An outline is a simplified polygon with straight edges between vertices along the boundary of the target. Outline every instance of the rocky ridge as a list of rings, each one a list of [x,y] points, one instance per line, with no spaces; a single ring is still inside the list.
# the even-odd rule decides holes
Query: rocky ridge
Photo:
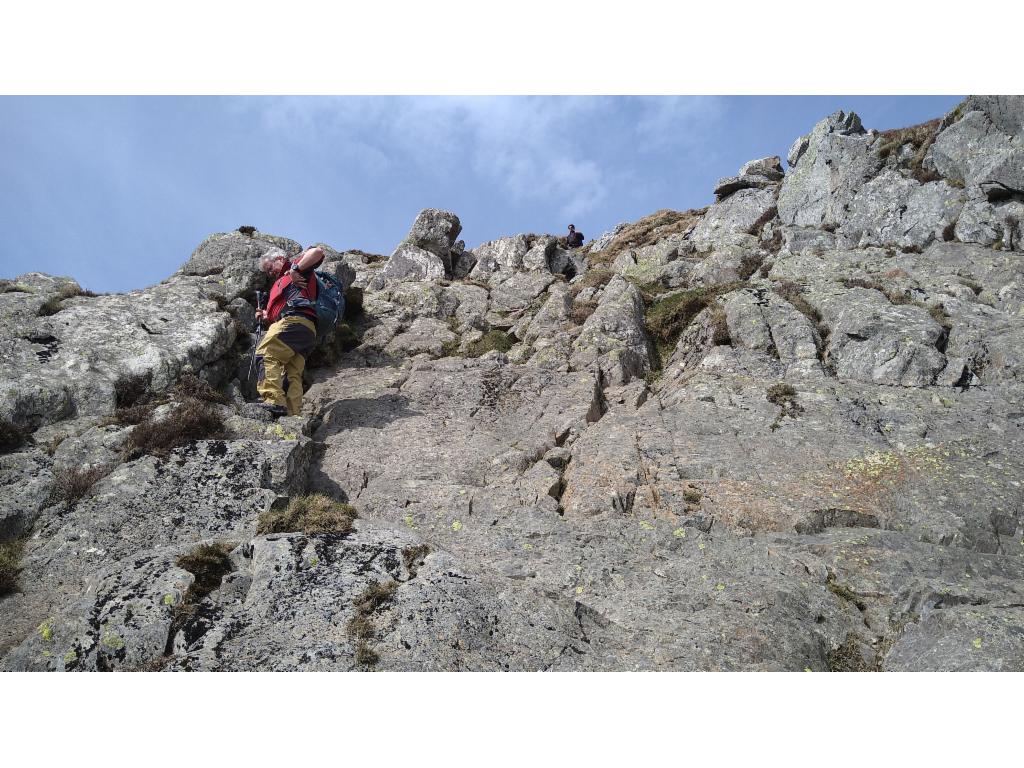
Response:
[[[297,253],[300,244],[250,229],[208,237],[179,271],[155,287],[122,295],[87,296],[73,280],[32,273],[0,283],[1,536],[7,577],[0,601],[0,666],[14,670],[621,670],[1024,670],[1024,413],[1021,351],[1024,332],[1024,98],[972,96],[941,120],[898,131],[866,131],[857,115],[836,112],[795,142],[787,158],[757,158],[715,185],[715,203],[697,212],[660,211],[571,251],[553,235],[521,234],[466,249],[456,214],[427,208],[389,257],[327,248],[327,266],[349,285],[348,324],[317,354],[302,416],[271,422],[246,403],[253,290],[266,288],[257,259],[271,247]],[[312,492],[352,506],[359,517],[344,527],[270,531],[265,518]]]

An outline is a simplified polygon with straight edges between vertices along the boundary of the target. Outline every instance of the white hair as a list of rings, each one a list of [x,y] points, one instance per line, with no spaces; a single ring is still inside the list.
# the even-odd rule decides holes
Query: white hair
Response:
[[[261,257],[260,262],[261,269],[265,265],[279,258],[286,259],[287,257],[283,251],[279,249],[275,249],[268,252]]]

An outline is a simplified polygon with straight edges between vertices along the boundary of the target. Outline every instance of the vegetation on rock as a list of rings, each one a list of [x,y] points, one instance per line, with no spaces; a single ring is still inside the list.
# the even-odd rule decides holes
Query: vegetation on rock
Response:
[[[285,509],[267,511],[261,514],[257,526],[257,534],[262,534],[301,532],[309,534],[329,534],[344,535],[350,533],[358,516],[356,509],[350,505],[335,500],[323,494],[315,493],[298,497],[292,500]]]

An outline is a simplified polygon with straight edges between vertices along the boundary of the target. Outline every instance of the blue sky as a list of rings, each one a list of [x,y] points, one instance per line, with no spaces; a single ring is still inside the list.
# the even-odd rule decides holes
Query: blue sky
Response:
[[[754,97],[194,97],[2,97],[0,107],[0,278],[34,270],[72,276],[92,291],[123,291],[156,283],[179,267],[206,235],[247,224],[306,243],[322,241],[338,247],[389,254],[422,207],[445,208],[459,215],[468,247],[517,231],[562,233],[571,220],[588,237],[661,208],[687,209],[711,203],[714,183],[754,157],[786,153],[793,140],[835,109],[856,110],[867,128],[899,128],[945,114],[961,97],[762,96]]]

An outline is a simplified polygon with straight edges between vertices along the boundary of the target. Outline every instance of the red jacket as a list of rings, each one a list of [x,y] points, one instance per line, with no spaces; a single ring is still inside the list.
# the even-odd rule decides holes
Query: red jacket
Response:
[[[307,280],[307,287],[301,291],[292,285],[291,274],[291,261],[287,261],[284,274],[275,282],[270,292],[267,307],[267,321],[271,324],[279,320],[286,308],[291,310],[288,314],[300,314],[306,316],[315,321],[317,316],[314,306],[299,306],[302,300],[307,300],[315,304],[317,296],[317,282],[312,268],[302,274]],[[289,303],[297,299],[301,300],[290,307]]]

